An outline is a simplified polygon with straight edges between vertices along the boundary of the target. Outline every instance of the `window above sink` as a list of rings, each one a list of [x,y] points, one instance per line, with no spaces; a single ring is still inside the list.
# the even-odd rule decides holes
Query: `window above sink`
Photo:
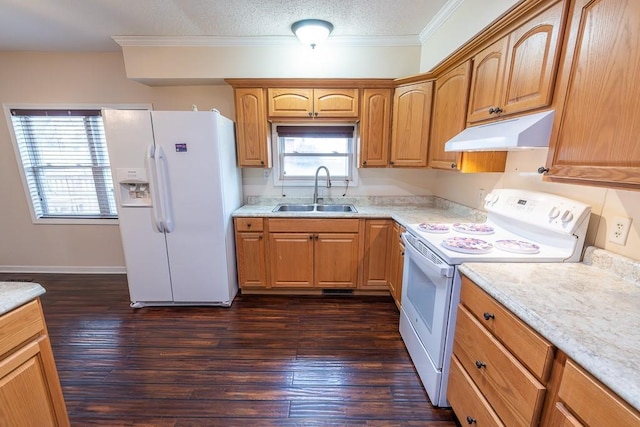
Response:
[[[315,174],[318,167],[322,165],[326,166],[330,172],[332,186],[344,187],[357,185],[358,177],[355,157],[355,139],[356,125],[352,123],[327,123],[311,125],[307,123],[279,123],[272,126],[273,132],[272,136],[274,156],[273,177],[275,186],[313,186]]]

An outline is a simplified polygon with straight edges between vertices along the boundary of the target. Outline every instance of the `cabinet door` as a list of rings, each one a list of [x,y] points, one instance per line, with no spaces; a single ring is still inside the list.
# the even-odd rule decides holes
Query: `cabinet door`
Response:
[[[427,152],[429,139],[433,81],[419,83],[403,86],[396,88],[394,93],[391,156],[390,165],[395,166],[422,167],[427,166]]]
[[[313,89],[268,88],[268,111],[269,117],[300,118],[309,117],[313,117]]]
[[[467,116],[467,121],[473,123],[495,117],[493,110],[501,104],[502,96],[502,86],[504,71],[504,63],[507,50],[508,37],[504,37],[477,54],[473,59],[473,65],[471,85],[469,104]]]
[[[486,172],[503,172],[505,168],[507,153],[498,151],[480,152],[444,152],[446,142],[464,129],[466,125],[466,117],[467,105],[471,75],[471,62],[467,61],[440,77],[435,84],[432,126],[432,132],[429,147],[429,166],[433,168],[457,171],[465,173]]]
[[[392,221],[388,220],[366,220],[365,226],[364,245],[365,254],[363,259],[364,273],[364,279],[361,288],[366,289],[376,289],[385,290],[389,289],[388,282],[390,263],[389,265],[391,250],[390,246],[392,231]]]
[[[363,89],[362,110],[360,126],[360,159],[359,164],[363,167],[381,167],[388,166],[389,162],[389,149],[391,117],[391,89]]]
[[[263,288],[267,287],[266,263],[265,252],[265,244],[262,232],[241,232],[236,234],[236,247],[238,271],[238,279],[240,288]]]
[[[270,233],[269,240],[271,287],[313,287],[313,267],[314,259],[313,254],[314,236],[310,233]]]
[[[271,167],[271,148],[269,126],[266,118],[264,89],[260,88],[237,88],[235,92],[236,120],[237,147],[238,163],[240,167],[263,167],[267,168]]]
[[[394,222],[393,229],[391,235],[391,243],[390,248],[391,252],[390,256],[389,283],[389,289],[399,309],[401,305],[402,282],[404,259],[404,245],[401,239],[401,234],[405,231],[403,227],[397,223]]]
[[[503,99],[499,105],[504,110],[503,115],[516,113],[550,105],[552,100],[554,82],[560,50],[559,37],[564,19],[565,2],[557,2],[510,33],[506,64],[506,71],[504,79]]]
[[[327,118],[352,118],[356,119],[358,117],[359,93],[358,89],[313,89],[313,113],[314,117]]]
[[[48,338],[43,336],[30,343],[0,362],[0,421],[6,426],[69,426],[66,410],[62,397]]]
[[[432,128],[429,150],[429,167],[450,170],[456,170],[461,152],[444,152],[445,143],[463,130],[466,125],[466,114],[471,76],[471,62],[467,61],[438,78],[435,83]]]
[[[314,236],[315,242],[314,251],[315,269],[315,286],[322,288],[355,288],[357,284],[358,250],[359,242],[357,233],[319,233]]]
[[[559,125],[550,147],[547,163],[550,170],[549,176],[585,183],[636,188],[640,185],[640,145],[637,140],[640,133],[640,85],[635,83],[640,72],[640,43],[640,1],[594,0],[577,0],[572,4],[570,28],[565,37],[568,41],[561,71],[559,90],[561,94],[558,106],[556,121]]]

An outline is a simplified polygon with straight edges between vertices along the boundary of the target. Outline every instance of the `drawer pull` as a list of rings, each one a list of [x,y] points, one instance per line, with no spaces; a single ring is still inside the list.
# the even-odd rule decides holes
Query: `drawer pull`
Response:
[[[466,420],[468,424],[472,424],[476,423],[476,419],[470,416],[468,416],[467,415]]]
[[[480,361],[476,361],[475,364],[478,369],[485,368],[487,367],[486,363]]]
[[[493,313],[485,312],[483,315],[484,319],[486,320],[495,319],[495,315]]]

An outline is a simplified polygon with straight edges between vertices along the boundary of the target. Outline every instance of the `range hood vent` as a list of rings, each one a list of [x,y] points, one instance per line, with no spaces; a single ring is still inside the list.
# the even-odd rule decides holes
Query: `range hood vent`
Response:
[[[529,148],[537,148],[548,147],[550,139],[554,115],[554,110],[525,116],[467,128],[450,140],[445,145],[445,151],[505,151]]]

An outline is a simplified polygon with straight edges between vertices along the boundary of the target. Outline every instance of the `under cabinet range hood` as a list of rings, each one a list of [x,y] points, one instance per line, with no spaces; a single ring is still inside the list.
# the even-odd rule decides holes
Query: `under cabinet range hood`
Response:
[[[530,148],[539,148],[548,147],[551,133],[554,115],[554,110],[543,112],[467,128],[450,140],[445,145],[445,151],[505,151]]]

